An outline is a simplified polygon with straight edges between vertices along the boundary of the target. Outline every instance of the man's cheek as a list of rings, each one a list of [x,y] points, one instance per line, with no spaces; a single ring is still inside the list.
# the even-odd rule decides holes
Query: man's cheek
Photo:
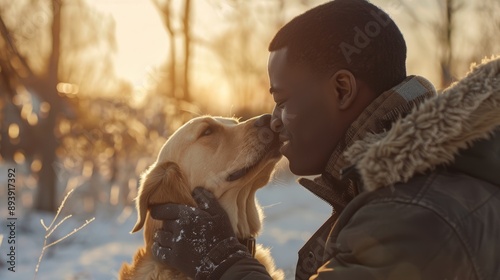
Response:
[[[284,108],[284,109],[282,112],[282,121],[285,126],[285,127],[290,126],[291,126],[295,123],[297,118],[298,118],[298,114],[297,114],[296,110],[295,110],[288,108]]]

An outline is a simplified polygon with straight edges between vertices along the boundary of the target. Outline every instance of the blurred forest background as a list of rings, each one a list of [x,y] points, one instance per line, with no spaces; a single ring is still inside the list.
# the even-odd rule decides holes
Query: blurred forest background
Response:
[[[140,173],[155,160],[156,154],[171,132],[187,120],[202,113],[246,118],[271,111],[274,104],[268,93],[267,60],[267,44],[278,29],[296,15],[325,1],[299,0],[74,0],[0,0],[0,163],[3,175],[8,167],[17,167],[17,195],[18,212],[34,210],[54,212],[65,194],[73,188],[78,198],[71,206],[73,214],[93,213],[104,210],[113,213],[132,213]],[[379,0],[373,2],[386,10],[400,26],[408,45],[408,73],[422,75],[434,82],[437,88],[443,88],[465,74],[471,62],[478,62],[482,57],[500,53],[500,0]],[[159,47],[163,53],[153,64],[142,69],[126,69],[136,67],[133,62],[147,56]],[[134,56],[120,54],[128,45],[137,45]],[[125,26],[136,26],[123,36],[117,39],[117,30],[125,30]],[[153,17],[158,26],[143,26],[140,22]],[[142,6],[154,11],[147,15],[138,13]],[[6,188],[1,187],[0,195],[6,197]],[[150,33],[150,40],[137,41]]]

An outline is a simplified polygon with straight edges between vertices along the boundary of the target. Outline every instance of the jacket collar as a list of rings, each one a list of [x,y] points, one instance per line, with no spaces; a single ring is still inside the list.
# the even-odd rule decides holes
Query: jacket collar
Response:
[[[430,82],[421,77],[415,76],[409,76],[401,83],[377,97],[360,115],[352,124],[345,134],[344,141],[338,145],[332,154],[328,162],[322,175],[312,180],[304,178],[299,179],[299,183],[312,192],[332,205],[338,212],[360,191],[354,183],[357,179],[355,174],[352,176],[342,176],[342,171],[351,165],[344,153],[352,144],[364,138],[368,135],[382,133],[390,128],[392,123],[409,113],[415,105],[422,103],[425,99],[436,95],[436,91]]]
[[[500,126],[500,58],[492,58],[477,66],[473,65],[470,72],[461,80],[443,91],[443,93],[426,100],[405,117],[395,122],[387,133],[372,134],[353,144],[344,154],[348,162],[354,163],[364,185],[364,190],[371,191],[400,182],[406,182],[416,174],[432,170],[439,166],[460,163],[461,154],[465,155],[471,146],[477,155],[482,155],[480,159],[476,160],[483,170],[478,170],[471,162],[467,165],[462,163],[463,171],[474,171],[482,179],[497,183],[500,179],[496,168],[500,167],[500,150],[498,142],[500,138],[497,132],[497,138],[491,138]],[[491,145],[485,145],[485,139],[489,139]]]

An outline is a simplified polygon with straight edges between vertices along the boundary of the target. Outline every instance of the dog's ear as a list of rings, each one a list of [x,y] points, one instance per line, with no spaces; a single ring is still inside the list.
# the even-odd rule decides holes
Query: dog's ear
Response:
[[[142,174],[140,187],[136,201],[136,206],[138,213],[138,220],[131,233],[139,231],[143,227],[147,217],[148,209],[149,205],[153,204],[176,203],[195,205],[195,203],[191,195],[191,191],[178,165],[172,162],[166,162],[162,163],[156,163],[149,167],[147,171]]]

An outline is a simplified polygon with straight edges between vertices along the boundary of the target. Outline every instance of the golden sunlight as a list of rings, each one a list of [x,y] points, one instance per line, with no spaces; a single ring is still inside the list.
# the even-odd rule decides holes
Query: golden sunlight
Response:
[[[233,46],[231,40],[238,41],[237,33],[231,34],[236,26],[232,26],[234,19],[228,16],[235,8],[228,4],[222,4],[213,2],[197,1],[193,7],[193,17],[196,23],[192,26],[196,42],[192,47],[190,64],[191,90],[198,103],[217,109],[219,113],[229,115],[233,114],[234,106],[244,106],[249,100],[242,100],[238,96],[245,95],[245,91],[261,85],[262,81],[266,84],[267,42],[269,36],[255,28],[254,33],[259,35],[264,43],[255,41],[255,46],[262,44],[257,53],[250,53],[243,48],[240,53],[233,53],[227,49],[229,45]],[[136,100],[142,101],[145,96],[144,92],[149,90],[163,80],[167,80],[169,72],[164,70],[169,60],[170,45],[167,31],[164,25],[164,21],[153,1],[135,1],[131,0],[117,1],[106,1],[90,0],[91,4],[100,11],[112,15],[116,23],[116,38],[118,50],[114,60],[116,73],[133,84]],[[256,68],[250,65],[241,65],[244,61],[240,61],[242,57],[261,65],[261,69],[251,75],[259,75],[257,83],[244,84],[243,80],[248,78],[248,73],[240,73],[241,69],[233,69],[229,66],[224,65],[229,59],[237,67]],[[254,93],[266,101],[271,102],[264,87],[261,93]],[[195,108],[187,110],[197,114],[209,113],[211,112],[200,112]],[[180,50],[177,54],[181,61],[184,51]],[[173,1],[174,5],[180,7],[182,2]],[[174,14],[174,18],[178,19],[182,15]],[[240,74],[240,79],[234,76]],[[245,82],[252,81],[252,77]]]
[[[115,58],[115,68],[118,75],[127,79],[136,87],[141,87],[144,83],[146,78],[155,67],[159,67],[166,59],[168,48],[168,38],[166,37],[162,22],[152,2],[153,1],[141,1],[131,0],[113,1],[90,0],[89,3],[99,10],[107,14],[111,14],[116,23],[116,39],[118,46],[118,52]]]

